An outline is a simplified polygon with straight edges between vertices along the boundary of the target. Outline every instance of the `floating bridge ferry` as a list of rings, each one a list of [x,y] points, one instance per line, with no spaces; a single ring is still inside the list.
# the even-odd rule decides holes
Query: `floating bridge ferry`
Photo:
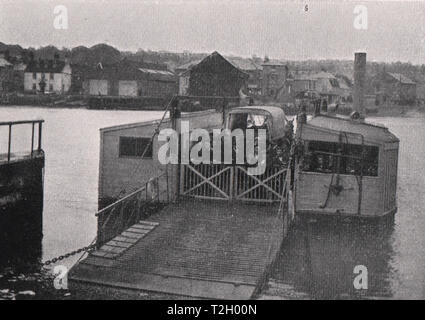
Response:
[[[399,140],[385,127],[368,123],[355,111],[349,118],[318,111],[309,121],[305,115],[300,115],[294,129],[281,108],[260,106],[239,107],[222,111],[211,110],[181,114],[179,110],[179,97],[174,97],[167,107],[168,115],[161,120],[123,125],[101,129],[99,184],[99,199],[97,248],[69,272],[71,284],[77,282],[203,298],[245,299],[257,297],[264,285],[282,244],[297,216],[308,214],[371,218],[394,214],[397,208],[396,203],[397,164]],[[169,128],[180,132],[183,120],[189,123],[189,129],[202,128],[207,130],[261,128],[266,130],[268,162],[265,171],[258,175],[249,175],[247,165],[234,163],[228,164],[161,164],[158,159],[158,150],[165,142],[158,139],[159,130]],[[355,68],[355,84],[361,88],[354,93],[360,96],[366,57],[356,55]]]

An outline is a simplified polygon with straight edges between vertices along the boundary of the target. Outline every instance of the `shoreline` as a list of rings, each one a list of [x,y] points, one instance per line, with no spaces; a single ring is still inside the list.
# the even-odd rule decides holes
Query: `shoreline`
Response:
[[[133,108],[92,108],[87,104],[71,104],[67,103],[49,104],[8,104],[0,103],[0,108],[32,108],[55,109],[72,109],[93,110],[116,111],[162,111],[162,109],[157,106],[150,106],[139,109]],[[425,106],[418,107],[402,106],[395,106],[393,107],[384,107],[370,111],[366,110],[366,117],[393,117],[402,118],[425,117]],[[281,106],[287,116],[296,116],[295,108],[289,108]],[[345,108],[338,114],[347,115],[351,112],[351,109]],[[310,116],[313,112],[307,112]]]

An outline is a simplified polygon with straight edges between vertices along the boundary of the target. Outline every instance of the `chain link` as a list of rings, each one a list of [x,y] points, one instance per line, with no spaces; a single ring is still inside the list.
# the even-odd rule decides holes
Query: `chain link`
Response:
[[[96,248],[96,243],[92,244],[70,252],[65,254],[46,261],[41,264],[43,266],[47,266],[75,255],[84,252],[89,252]]]

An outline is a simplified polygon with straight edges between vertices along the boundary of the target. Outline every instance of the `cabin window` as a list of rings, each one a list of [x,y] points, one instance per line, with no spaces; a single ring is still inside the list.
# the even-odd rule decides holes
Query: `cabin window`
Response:
[[[36,73],[34,71],[32,77],[33,75],[33,79],[36,79],[37,77]]]
[[[352,175],[359,175],[363,171],[363,176],[378,176],[378,170],[379,148],[374,146],[364,146],[352,144],[317,141],[308,141],[308,151],[305,157],[303,168],[304,171],[326,173],[336,173]],[[363,158],[362,155],[362,149],[363,151]]]
[[[120,137],[119,146],[119,157],[142,157],[144,150],[148,147],[143,157],[145,159],[152,159],[153,151],[153,147],[151,142],[150,144],[151,138],[133,137]]]

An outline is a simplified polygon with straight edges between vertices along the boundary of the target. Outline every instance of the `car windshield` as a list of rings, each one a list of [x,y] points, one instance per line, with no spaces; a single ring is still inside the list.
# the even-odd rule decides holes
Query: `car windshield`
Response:
[[[233,113],[235,114],[231,114],[229,121],[229,129],[231,130],[238,129],[255,128],[259,128],[263,127],[267,125],[267,116],[263,115],[247,113]]]
[[[264,115],[260,115],[250,114],[248,116],[248,121],[247,119],[248,124],[248,128],[253,126],[256,127],[260,127],[264,125],[266,121],[266,117]]]

